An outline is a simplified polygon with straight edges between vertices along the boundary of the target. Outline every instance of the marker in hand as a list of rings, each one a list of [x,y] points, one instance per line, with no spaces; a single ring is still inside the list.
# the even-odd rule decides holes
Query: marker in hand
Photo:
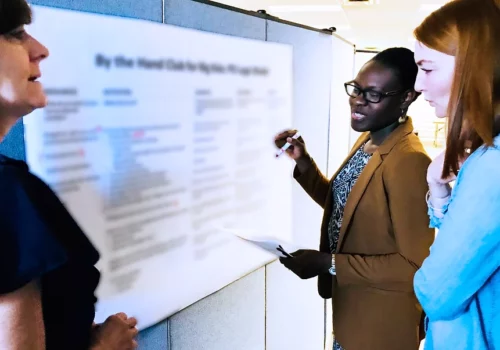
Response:
[[[279,149],[276,154],[276,158],[280,156],[282,154],[291,146],[292,146],[288,141],[284,146]],[[301,136],[299,132],[296,132],[292,137],[292,139],[297,139]]]

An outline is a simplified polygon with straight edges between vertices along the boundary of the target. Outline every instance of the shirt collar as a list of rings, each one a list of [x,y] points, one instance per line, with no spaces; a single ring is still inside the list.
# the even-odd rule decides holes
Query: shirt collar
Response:
[[[13,166],[24,169],[25,170],[29,170],[29,168],[26,162],[21,160],[17,160],[6,156],[2,154],[0,154],[0,165],[6,165]]]

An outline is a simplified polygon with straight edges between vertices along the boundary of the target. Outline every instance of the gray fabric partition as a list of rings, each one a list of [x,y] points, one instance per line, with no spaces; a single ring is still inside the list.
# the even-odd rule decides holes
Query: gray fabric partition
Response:
[[[332,72],[332,36],[276,22],[268,21],[267,40],[294,45],[294,127],[300,130],[309,151],[322,171],[326,174],[328,154],[328,137],[330,106],[330,88]],[[268,277],[266,285],[267,297],[267,350],[296,349],[322,349],[324,341],[324,324],[325,304],[316,291],[316,279],[304,281],[299,279],[277,263],[268,265]],[[292,198],[293,202],[293,240],[305,246],[317,249],[322,215],[322,209],[306,195],[300,186],[294,183]]]

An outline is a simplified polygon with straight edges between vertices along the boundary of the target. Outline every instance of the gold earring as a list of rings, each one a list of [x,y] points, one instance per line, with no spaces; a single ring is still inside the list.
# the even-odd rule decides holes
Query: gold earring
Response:
[[[399,120],[399,124],[402,124],[406,122],[408,118],[406,114],[404,109],[401,109],[401,117],[400,115],[398,122]]]

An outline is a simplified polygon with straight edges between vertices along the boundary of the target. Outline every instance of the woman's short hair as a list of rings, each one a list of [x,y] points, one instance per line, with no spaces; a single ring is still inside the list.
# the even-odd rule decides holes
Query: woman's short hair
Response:
[[[414,90],[418,69],[417,65],[416,65],[413,51],[402,47],[393,47],[380,52],[372,58],[372,60],[392,70],[395,74],[404,90]]]
[[[448,107],[448,114],[450,125],[448,135],[443,174],[444,178],[452,173],[458,174],[459,162],[465,155],[469,146],[472,152],[484,144],[491,146],[495,135],[494,123],[495,115],[495,107],[500,101],[500,0],[453,0],[428,16],[414,31],[416,39],[421,43],[430,48],[455,57],[455,70]]]
[[[30,24],[32,19],[31,9],[25,0],[2,0],[0,3],[0,35],[6,34],[15,29],[23,25]]]

